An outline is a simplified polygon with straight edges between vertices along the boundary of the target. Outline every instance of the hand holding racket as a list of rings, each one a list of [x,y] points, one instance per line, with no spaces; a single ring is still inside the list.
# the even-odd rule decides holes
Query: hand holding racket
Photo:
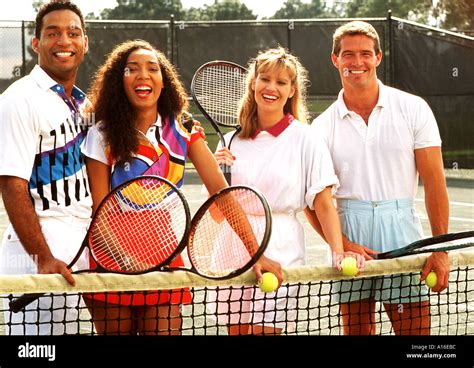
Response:
[[[445,252],[474,246],[474,231],[466,231],[464,232],[446,234],[419,240],[412,243],[402,248],[391,251],[372,255],[373,259],[387,259],[430,252]]]
[[[182,193],[171,183],[165,179],[154,176],[142,176],[126,182],[112,190],[103,200],[98,207],[81,247],[75,257],[68,266],[69,270],[77,262],[86,247],[90,249],[90,253],[96,264],[96,268],[92,270],[81,270],[76,273],[91,271],[130,274],[140,274],[156,269],[181,252],[185,243],[189,229],[190,215],[189,208]],[[44,293],[24,295],[10,303],[10,308],[13,312],[17,312],[35,300]]]
[[[271,216],[270,209],[263,195],[251,188],[243,186],[226,188],[210,197],[201,207],[191,222],[188,205],[181,192],[170,182],[162,178],[150,176],[142,176],[123,184],[115,189],[102,201],[97,210],[85,239],[77,255],[68,267],[72,267],[87,246],[98,267],[93,271],[136,274],[157,270],[174,271],[183,268],[165,268],[183,249],[188,243],[188,254],[192,266],[189,271],[210,279],[229,279],[244,272],[255,264],[266,249],[271,233]],[[10,309],[16,313],[42,295],[44,293],[24,295],[10,303]],[[83,270],[77,272],[85,272],[93,270]]]
[[[223,61],[212,61],[201,66],[194,74],[191,86],[191,91],[193,99],[200,110],[209,121],[218,134],[222,147],[227,146],[222,132],[218,126],[239,129],[238,116],[239,103],[245,92],[246,80],[246,69],[239,65],[231,62]],[[231,180],[230,167],[221,164],[221,168],[229,185],[231,184]]]
[[[175,268],[167,268],[163,271],[187,270],[207,278],[219,280],[229,279],[239,275],[253,266],[271,271],[275,269],[267,262],[267,258],[262,256],[269,242],[271,231],[271,212],[265,197],[255,189],[245,186],[234,186],[226,188],[211,196],[198,210],[191,222],[188,244],[188,255],[191,265],[191,269]]]
[[[449,270],[449,264],[447,255],[442,252],[447,252],[459,249],[471,247],[474,245],[474,231],[467,231],[463,232],[446,234],[420,240],[412,243],[402,248],[388,252],[375,254],[373,259],[386,259],[430,252],[433,253],[427,260],[423,268],[421,276],[421,281],[425,280],[430,272],[434,271],[436,275],[437,281],[432,288],[433,291],[438,292],[442,291],[448,286]]]

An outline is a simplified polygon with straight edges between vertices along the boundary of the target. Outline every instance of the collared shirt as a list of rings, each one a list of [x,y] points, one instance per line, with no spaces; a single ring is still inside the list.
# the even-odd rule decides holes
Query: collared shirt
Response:
[[[127,163],[117,163],[111,153],[110,145],[106,141],[104,134],[100,129],[100,122],[89,130],[87,137],[81,148],[84,155],[103,163],[111,167],[111,184],[112,188],[126,181],[141,175],[157,175],[165,178],[176,184],[178,188],[182,186],[186,159],[189,148],[201,135],[192,128],[188,129],[171,116],[163,120],[159,114],[157,120],[148,130],[145,134],[137,130],[139,143],[137,151]]]
[[[64,92],[64,87],[52,79],[38,64],[29,75],[12,84],[0,98],[0,175],[19,177],[28,181],[30,192],[38,217],[65,216],[74,216],[86,219],[90,217],[92,203],[84,161],[79,148],[86,134],[86,128],[79,117],[79,109],[85,98],[84,93],[74,86],[72,93],[72,100],[68,99]]]
[[[296,213],[301,212],[307,205],[312,209],[316,195],[329,186],[336,190],[338,183],[326,142],[312,138],[310,127],[296,120],[291,115],[286,117],[275,126],[272,132],[262,131],[253,139],[244,139],[237,136],[233,139],[230,149],[236,158],[231,168],[233,185],[248,185],[259,189],[265,196],[272,210],[273,222],[271,238],[265,255],[283,265],[300,265],[305,263],[305,245],[303,228],[297,219]],[[227,146],[234,132],[225,135]],[[219,142],[218,149],[222,146]]]
[[[418,174],[415,161],[415,150],[426,147],[441,146],[441,139],[434,115],[426,102],[419,97],[384,85],[378,80],[379,92],[378,101],[369,118],[368,124],[356,113],[348,109],[343,98],[343,89],[339,94],[338,99],[324,112],[313,121],[312,127],[314,134],[320,136],[327,142],[340,184],[336,194],[337,198],[375,201],[408,198],[415,198],[418,182]]]
[[[275,137],[278,137],[295,119],[293,115],[289,113],[287,113],[281,120],[271,127],[264,131]],[[263,131],[259,129],[257,129],[251,138],[254,139]]]

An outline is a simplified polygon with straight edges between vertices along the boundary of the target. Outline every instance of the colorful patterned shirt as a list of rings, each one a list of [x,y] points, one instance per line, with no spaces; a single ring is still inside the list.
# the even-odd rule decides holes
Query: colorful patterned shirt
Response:
[[[158,115],[157,121],[150,127],[146,134],[137,130],[139,142],[137,151],[128,162],[117,163],[111,154],[110,146],[106,141],[102,131],[100,122],[89,130],[87,137],[81,148],[84,155],[107,165],[111,166],[111,187],[113,188],[126,181],[141,175],[157,175],[165,178],[176,184],[178,188],[182,186],[185,166],[185,161],[189,148],[201,135],[193,129],[185,127],[172,116],[167,118],[162,123],[162,118]]]
[[[90,218],[92,199],[90,194],[85,164],[79,148],[86,135],[86,128],[79,111],[85,100],[85,95],[78,87],[73,87],[71,101],[66,94],[63,86],[56,83],[41,67],[36,66],[29,75],[12,84],[0,98],[0,175],[18,177],[28,181],[30,194],[38,217],[67,216],[76,216],[82,218]]]

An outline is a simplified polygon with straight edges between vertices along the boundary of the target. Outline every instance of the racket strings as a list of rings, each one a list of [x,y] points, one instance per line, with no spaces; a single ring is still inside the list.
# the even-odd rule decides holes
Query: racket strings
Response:
[[[101,207],[92,225],[89,238],[90,247],[95,259],[105,269],[111,271],[136,273],[148,270],[159,265],[169,258],[177,248],[186,231],[187,217],[185,207],[181,198],[173,188],[164,182],[148,178],[140,181],[136,181],[114,193]]]
[[[239,188],[226,192],[215,200],[206,210],[192,228],[188,248],[190,259],[197,271],[202,275],[210,277],[225,277],[245,267],[257,252],[264,239],[267,230],[266,212],[261,200],[252,190]]]
[[[244,71],[237,67],[223,64],[217,64],[202,69],[195,79],[194,84],[194,93],[199,103],[210,116],[214,120],[220,124],[231,127],[239,126],[237,117],[240,99],[244,94],[246,82],[246,76]]]

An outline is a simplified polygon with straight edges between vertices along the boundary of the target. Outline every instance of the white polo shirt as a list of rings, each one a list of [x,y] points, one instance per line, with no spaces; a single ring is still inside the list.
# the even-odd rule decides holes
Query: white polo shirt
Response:
[[[85,99],[84,93],[75,86],[72,93],[73,102],[67,100],[63,87],[55,81],[40,67],[36,66],[29,75],[13,83],[0,98],[0,176],[13,176],[25,179],[29,182],[29,190],[38,217],[73,216],[86,219],[90,218],[92,201],[90,193],[85,165],[80,149],[80,145],[85,137],[86,128],[79,117],[78,108]]]
[[[324,112],[314,120],[311,126],[314,134],[321,135],[328,145],[340,184],[335,196],[337,198],[376,201],[409,198],[415,198],[418,184],[418,172],[416,168],[414,150],[427,147],[441,146],[441,140],[436,120],[429,106],[422,98],[384,85],[379,80],[379,99],[369,118],[368,124],[356,113],[348,110],[343,98],[343,89],[339,94],[338,99]]]

